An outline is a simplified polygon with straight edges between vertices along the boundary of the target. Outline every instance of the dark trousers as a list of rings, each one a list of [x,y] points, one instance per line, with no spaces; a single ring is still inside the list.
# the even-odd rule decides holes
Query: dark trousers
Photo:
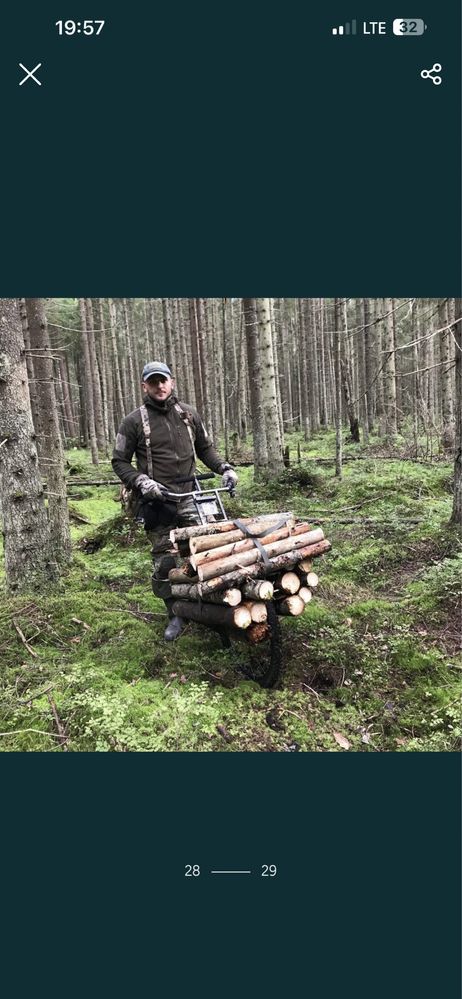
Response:
[[[173,616],[172,608],[175,598],[172,598],[171,585],[168,579],[168,574],[171,569],[178,566],[181,559],[166,550],[172,546],[169,537],[169,527],[163,526],[147,532],[149,538],[152,543],[151,551],[153,560],[152,587],[153,593],[164,601],[169,617]],[[200,523],[196,508],[190,498],[179,502],[176,526],[182,527],[195,525]]]

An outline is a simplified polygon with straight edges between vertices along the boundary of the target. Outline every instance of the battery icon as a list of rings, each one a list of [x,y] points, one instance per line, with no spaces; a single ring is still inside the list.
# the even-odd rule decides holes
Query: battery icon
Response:
[[[419,18],[410,19],[402,18],[393,19],[393,33],[398,36],[409,37],[420,35],[423,35],[427,27],[423,19]]]

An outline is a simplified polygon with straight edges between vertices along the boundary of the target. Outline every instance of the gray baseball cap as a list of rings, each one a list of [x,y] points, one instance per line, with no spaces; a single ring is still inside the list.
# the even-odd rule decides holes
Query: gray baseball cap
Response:
[[[170,368],[163,362],[152,361],[154,362],[148,362],[144,367],[142,373],[142,381],[147,381],[155,375],[161,375],[165,377],[173,377]]]

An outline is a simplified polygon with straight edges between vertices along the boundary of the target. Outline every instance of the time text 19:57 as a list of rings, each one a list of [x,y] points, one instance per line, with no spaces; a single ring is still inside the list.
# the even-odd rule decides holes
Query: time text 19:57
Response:
[[[86,20],[82,21],[66,20],[60,20],[54,23],[58,30],[58,35],[67,35],[69,36],[75,34],[94,35],[98,36],[101,32],[105,24],[105,20]]]

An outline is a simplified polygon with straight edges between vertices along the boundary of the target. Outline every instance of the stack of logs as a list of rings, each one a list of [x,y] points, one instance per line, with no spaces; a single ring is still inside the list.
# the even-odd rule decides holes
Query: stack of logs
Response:
[[[312,560],[330,550],[331,546],[320,528],[312,529],[308,523],[298,520],[289,512],[240,519],[237,523],[231,520],[175,529],[170,532],[171,552],[185,559],[180,566],[168,572],[174,598],[173,612],[180,617],[225,630],[253,644],[265,640],[269,634],[267,619],[267,603],[272,600],[278,614],[296,616],[302,613],[318,583],[318,577],[312,568]]]

